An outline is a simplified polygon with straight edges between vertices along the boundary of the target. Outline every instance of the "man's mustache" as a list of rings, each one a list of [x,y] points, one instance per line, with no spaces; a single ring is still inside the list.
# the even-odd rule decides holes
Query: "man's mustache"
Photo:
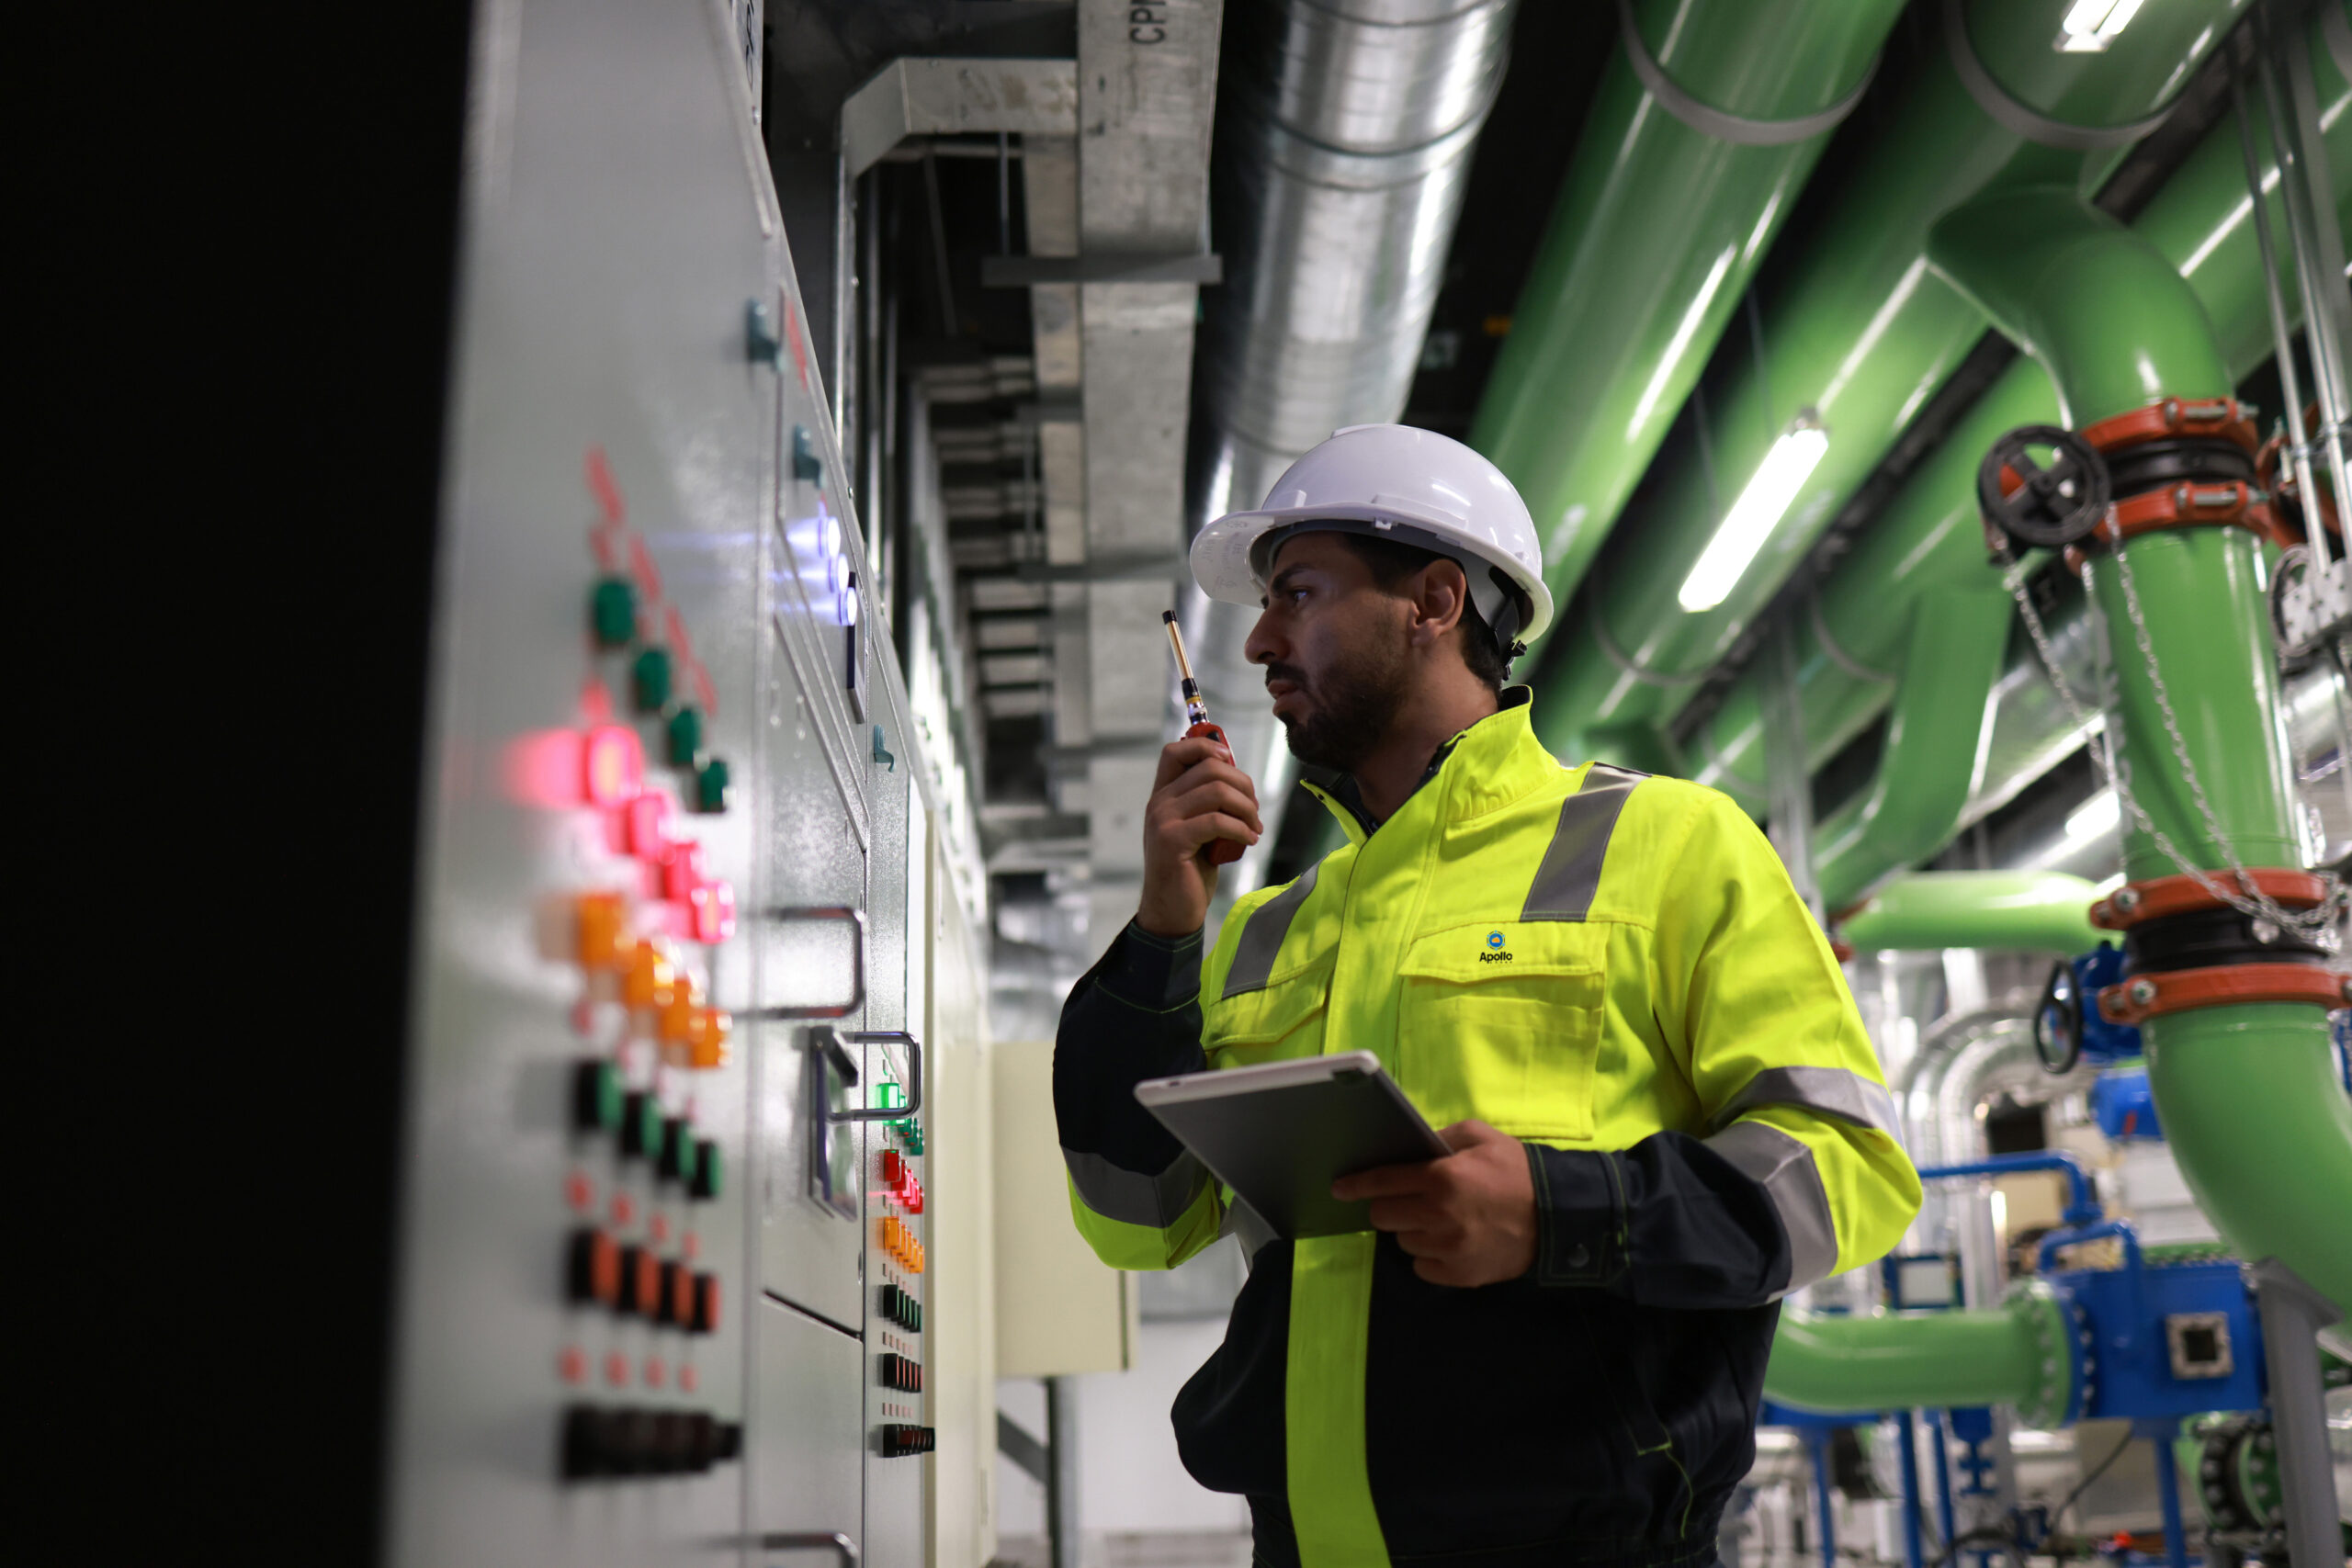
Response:
[[[1277,679],[1288,682],[1302,692],[1309,689],[1308,678],[1304,671],[1296,667],[1277,663],[1270,663],[1264,667],[1264,680],[1270,683]]]

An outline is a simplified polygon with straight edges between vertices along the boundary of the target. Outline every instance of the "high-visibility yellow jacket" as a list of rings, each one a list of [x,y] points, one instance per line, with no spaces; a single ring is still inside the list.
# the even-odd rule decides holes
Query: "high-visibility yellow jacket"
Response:
[[[1253,1247],[1253,1268],[1220,1352],[1188,1386],[1175,1411],[1184,1461],[1205,1484],[1250,1495],[1263,1561],[1350,1565],[1474,1552],[1486,1568],[1524,1562],[1665,1564],[1709,1561],[1721,1506],[1752,1459],[1752,1425],[1781,1296],[1880,1256],[1903,1235],[1920,1195],[1872,1050],[1829,948],[1766,840],[1726,796],[1684,782],[1555,761],[1531,734],[1525,688],[1511,688],[1501,710],[1459,735],[1396,816],[1374,828],[1327,794],[1349,840],[1295,881],[1238,900],[1210,952],[1128,928],[1067,1004],[1056,1056],[1057,1101],[1077,1224],[1106,1263],[1132,1270],[1172,1268],[1231,1228]],[[1372,1049],[1433,1126],[1477,1117],[1527,1143],[1539,1202],[1540,1256],[1528,1279],[1468,1292],[1426,1284],[1390,1239],[1370,1235],[1277,1242],[1131,1099],[1142,1078],[1350,1049]]]

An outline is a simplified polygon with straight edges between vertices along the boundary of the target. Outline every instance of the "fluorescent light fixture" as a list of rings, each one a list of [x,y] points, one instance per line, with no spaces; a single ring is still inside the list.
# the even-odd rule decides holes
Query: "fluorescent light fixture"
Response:
[[[2076,0],[2064,16],[2054,46],[2061,52],[2104,52],[2124,29],[2143,4],[2143,0]]]
[[[2061,836],[2034,858],[2034,865],[2046,866],[2069,859],[2101,840],[2112,835],[2120,825],[2122,814],[2120,799],[2111,788],[2104,788],[2086,800],[2065,818]]]
[[[2121,813],[2120,798],[2111,788],[2101,791],[2067,816],[2064,824],[2064,835],[2070,840],[2087,840],[2111,832],[2120,824]]]
[[[1680,587],[1678,600],[1685,612],[1699,613],[1719,605],[1736,584],[1826,452],[1828,435],[1815,411],[1806,408],[1773,445]]]

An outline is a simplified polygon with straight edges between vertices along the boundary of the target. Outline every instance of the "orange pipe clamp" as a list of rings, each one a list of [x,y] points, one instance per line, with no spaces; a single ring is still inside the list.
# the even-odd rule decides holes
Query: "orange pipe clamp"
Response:
[[[2181,874],[2127,884],[2092,906],[2088,919],[2101,930],[2125,931],[2142,921],[2222,907],[2222,901],[2211,895],[2192,875]],[[2245,873],[2245,884],[2232,871],[2206,873],[2206,880],[2245,897],[2266,896],[2284,907],[2301,908],[2317,908],[2335,894],[2328,878],[2301,869],[2254,868]]]
[[[2134,495],[2111,504],[2105,518],[2093,530],[2088,539],[2109,547],[2147,532],[2185,526],[2226,525],[2242,526],[2283,547],[2297,542],[2278,521],[2261,492],[2240,481],[2211,485],[2177,484]],[[2064,556],[2069,568],[2078,575],[2087,553],[2082,545],[2069,546]]]
[[[2352,976],[2335,969],[2307,964],[2281,963],[2236,964],[2143,975],[2099,990],[2098,1009],[2108,1022],[2132,1026],[2170,1013],[2217,1006],[2274,1002],[2308,1003],[2335,1010],[2352,1002]]]
[[[2097,450],[2108,453],[2161,439],[2182,437],[2210,437],[2230,440],[2253,455],[2261,442],[2248,412],[2233,398],[2198,400],[2166,398],[2081,428],[2078,434]]]

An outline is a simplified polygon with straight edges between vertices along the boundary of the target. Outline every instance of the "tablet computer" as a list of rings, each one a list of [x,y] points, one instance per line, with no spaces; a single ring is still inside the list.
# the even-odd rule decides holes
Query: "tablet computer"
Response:
[[[1339,1202],[1329,1190],[1338,1178],[1384,1165],[1421,1162],[1452,1153],[1368,1051],[1352,1052],[1144,1081],[1135,1089],[1136,1100],[1284,1240],[1371,1230],[1367,1202]]]

